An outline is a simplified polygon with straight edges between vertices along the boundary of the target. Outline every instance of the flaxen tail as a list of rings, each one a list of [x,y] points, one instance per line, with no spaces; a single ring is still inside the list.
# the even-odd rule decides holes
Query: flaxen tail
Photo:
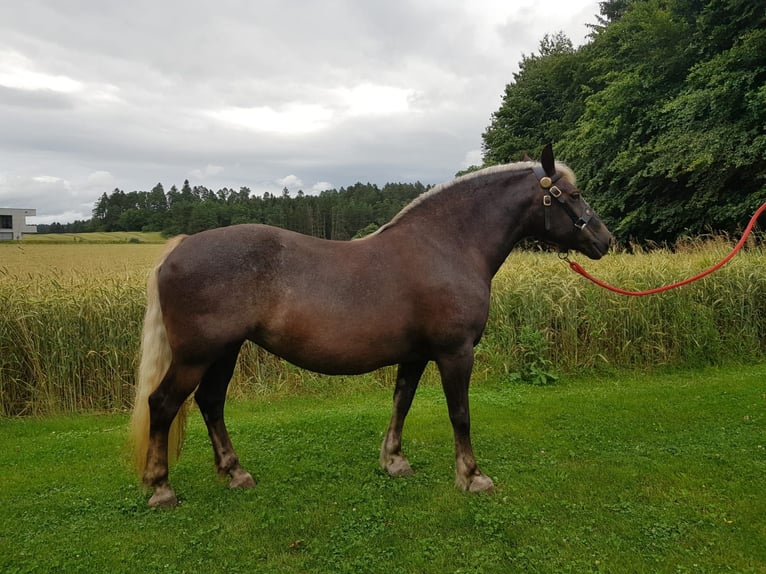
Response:
[[[168,241],[163,252],[148,278],[147,285],[147,302],[140,348],[140,360],[137,379],[134,407],[130,425],[130,435],[135,467],[139,475],[143,475],[149,443],[149,434],[150,416],[148,399],[161,382],[169,367],[172,356],[168,342],[161,309],[157,281],[158,272],[165,259],[187,236],[181,235]],[[174,460],[180,454],[186,419],[186,403],[183,404],[170,429],[168,448],[169,457]]]

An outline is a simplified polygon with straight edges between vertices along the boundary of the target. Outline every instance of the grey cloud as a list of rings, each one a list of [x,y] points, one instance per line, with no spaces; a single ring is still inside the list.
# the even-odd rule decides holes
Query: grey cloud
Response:
[[[26,108],[32,110],[50,109],[67,110],[74,108],[74,103],[68,95],[50,90],[27,90],[8,87],[0,85],[0,107]]]
[[[392,1],[350,0],[315,2],[224,0],[214,3],[191,0],[138,0],[128,3],[59,2],[55,0],[0,1],[0,206],[19,201],[44,216],[78,209],[84,218],[90,215],[89,202],[116,186],[126,190],[149,189],[158,182],[180,185],[185,178],[212,188],[248,186],[256,192],[273,191],[277,181],[293,174],[307,192],[321,181],[344,187],[359,180],[382,184],[388,181],[444,182],[462,167],[467,153],[479,149],[483,132],[522,54],[533,52],[543,34],[561,29],[575,35],[598,9],[598,2],[564,0],[558,7],[542,6],[543,14],[513,15],[502,1],[467,3],[456,0]],[[301,133],[280,133],[236,124],[236,110],[261,109],[279,119],[295,106],[315,106],[325,114],[319,130]],[[409,109],[383,115],[351,113],[343,96],[362,85],[410,91]],[[4,66],[17,66],[20,61],[52,85],[21,90],[24,78],[3,81]],[[233,110],[234,123],[219,120],[222,110]],[[69,80],[68,90],[57,90],[56,81]],[[93,173],[109,174],[110,179],[89,178]]]

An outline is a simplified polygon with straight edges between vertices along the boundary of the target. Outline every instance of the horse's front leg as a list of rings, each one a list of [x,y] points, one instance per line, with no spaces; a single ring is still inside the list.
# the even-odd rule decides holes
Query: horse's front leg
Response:
[[[474,358],[472,346],[468,345],[457,353],[441,357],[436,361],[440,372],[442,383],[448,406],[450,420],[453,426],[456,454],[456,484],[464,490],[476,492],[493,490],[493,481],[479,470],[475,460],[470,437],[470,419],[468,391]]]
[[[408,476],[413,473],[411,466],[401,450],[401,438],[404,422],[412,403],[419,382],[426,365],[427,361],[412,363],[403,363],[398,366],[396,386],[394,393],[393,406],[393,411],[389,426],[381,447],[380,456],[380,464],[390,475],[395,477]]]

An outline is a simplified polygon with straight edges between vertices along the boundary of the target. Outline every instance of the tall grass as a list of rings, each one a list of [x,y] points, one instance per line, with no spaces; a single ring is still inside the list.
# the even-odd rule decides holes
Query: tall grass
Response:
[[[130,403],[133,392],[134,363],[143,310],[145,268],[154,260],[160,246],[126,245],[56,246],[18,245],[0,246],[0,414],[36,414],[120,408]]]
[[[477,349],[476,379],[488,373],[517,373],[528,352],[519,335],[539,332],[547,356],[543,362],[559,372],[624,368],[645,369],[660,366],[693,366],[763,361],[766,352],[766,250],[753,245],[715,275],[679,290],[643,298],[629,298],[604,291],[571,272],[555,255],[514,251],[494,281],[490,318],[484,338]],[[0,416],[91,410],[120,410],[130,406],[144,306],[145,277],[162,245],[0,245]],[[673,250],[612,254],[598,262],[579,260],[595,275],[625,288],[648,288],[686,278],[725,256],[732,244],[721,238],[682,245]],[[231,391],[241,395],[278,392],[313,391],[326,384],[366,384],[342,379],[329,383],[327,378],[294,368],[253,345],[244,346]],[[362,380],[374,385],[390,383],[394,375],[389,368]]]
[[[756,361],[763,358],[766,347],[766,252],[762,247],[754,247],[744,252],[715,274],[693,284],[665,293],[644,297],[628,297],[608,292],[573,273],[553,256],[512,253],[494,284],[490,321],[482,348],[494,364],[498,358],[507,369],[520,360],[519,334],[522,326],[534,329],[545,335],[549,342],[548,350],[553,364],[565,371],[605,367],[628,368],[647,368],[661,366],[693,366]],[[660,286],[684,279],[708,267],[723,258],[732,248],[728,241],[718,238],[682,244],[672,251],[664,249],[647,252],[612,254],[597,262],[577,258],[591,273],[608,282],[629,289],[637,290]]]

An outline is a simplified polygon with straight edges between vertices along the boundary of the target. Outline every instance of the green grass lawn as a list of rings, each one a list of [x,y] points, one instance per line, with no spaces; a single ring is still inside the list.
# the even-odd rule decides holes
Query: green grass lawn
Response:
[[[214,477],[210,447],[199,414],[192,415],[185,453],[170,474],[181,504],[172,511],[147,509],[146,498],[127,466],[124,449],[127,415],[98,415],[0,421],[0,572],[379,572],[384,573],[457,572],[766,572],[766,365],[762,366],[644,375],[617,375],[597,380],[567,380],[550,387],[485,383],[472,388],[474,446],[483,470],[495,480],[498,489],[490,495],[469,495],[453,488],[453,448],[445,401],[438,386],[427,385],[419,391],[406,427],[404,446],[417,473],[409,479],[391,479],[377,468],[378,449],[390,412],[390,391],[367,387],[359,392],[334,390],[326,395],[230,402],[228,407],[229,427],[243,463],[260,481],[252,491],[232,491]]]

